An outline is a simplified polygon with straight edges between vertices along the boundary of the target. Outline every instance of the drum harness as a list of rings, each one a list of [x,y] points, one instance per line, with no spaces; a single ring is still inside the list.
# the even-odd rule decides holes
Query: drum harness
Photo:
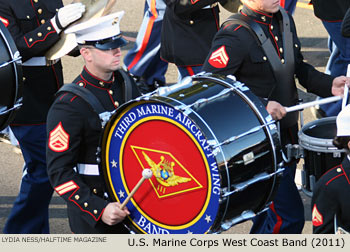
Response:
[[[115,110],[111,111],[106,111],[100,102],[92,92],[87,89],[75,84],[72,83],[63,85],[57,93],[57,95],[63,92],[69,92],[74,94],[82,98],[85,102],[89,104],[92,110],[99,116],[101,123],[101,127],[103,128],[109,120],[112,115],[117,111]],[[129,75],[123,70],[118,70],[120,71],[116,71],[116,76],[118,80],[125,80],[121,81],[124,95],[124,101],[126,102],[132,99],[132,93],[130,79]]]
[[[265,34],[262,28],[251,18],[237,13],[229,17],[222,25],[222,27],[226,26],[229,24],[239,24],[246,28],[252,35],[265,53],[268,59],[274,75],[277,81],[281,85],[276,85],[270,93],[269,98],[277,101],[285,106],[295,105],[295,101],[298,100],[296,88],[290,80],[294,80],[294,66],[293,41],[293,34],[290,30],[290,20],[286,11],[282,8],[280,8],[280,12],[283,18],[279,20],[281,32],[282,31],[285,55],[285,62],[282,64],[271,41]],[[285,146],[287,154],[282,151],[282,156],[285,163],[289,163],[294,159],[300,159],[303,155],[303,150],[298,144],[288,144]],[[296,111],[287,115],[281,122],[281,126],[277,121],[278,128],[286,128],[292,126],[297,120],[298,115]]]

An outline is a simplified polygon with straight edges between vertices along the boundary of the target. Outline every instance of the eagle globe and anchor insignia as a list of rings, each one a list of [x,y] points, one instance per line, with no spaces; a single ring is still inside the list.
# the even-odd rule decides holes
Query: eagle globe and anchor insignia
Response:
[[[133,102],[114,115],[106,126],[103,143],[104,148],[102,169],[112,198],[116,201],[123,202],[141,178],[143,169],[150,168],[153,174],[151,179],[145,181],[127,204],[130,214],[127,220],[130,224],[133,231],[141,233],[160,234],[176,233],[180,234],[189,233],[208,233],[218,213],[220,194],[220,178],[215,157],[201,129],[186,115],[169,105],[157,102],[145,101],[139,103]]]

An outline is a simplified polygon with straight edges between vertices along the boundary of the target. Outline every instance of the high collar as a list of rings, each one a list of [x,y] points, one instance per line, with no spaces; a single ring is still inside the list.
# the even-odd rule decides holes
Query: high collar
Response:
[[[88,70],[85,65],[84,68],[81,74],[81,77],[91,85],[92,85],[99,88],[106,89],[110,89],[113,83],[114,77],[114,72],[111,79],[112,80],[106,81],[101,79],[97,77],[88,71]]]
[[[272,23],[272,21],[274,14],[266,13],[255,10],[251,8],[246,5],[243,5],[243,7],[241,11],[240,11],[242,15],[248,16],[252,18],[257,22],[262,23],[268,25]]]
[[[347,177],[347,179],[350,185],[350,158],[348,154],[346,158],[345,157],[342,163],[342,167],[344,175],[348,176]]]

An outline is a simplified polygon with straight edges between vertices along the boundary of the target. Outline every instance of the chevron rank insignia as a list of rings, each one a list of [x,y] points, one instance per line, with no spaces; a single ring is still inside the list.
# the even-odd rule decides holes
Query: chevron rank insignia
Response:
[[[313,208],[312,215],[312,222],[313,226],[319,226],[323,224],[323,217],[322,215],[318,210],[316,206],[316,203]]]
[[[49,137],[49,141],[48,145],[51,150],[57,152],[62,152],[68,149],[69,147],[69,135],[64,129],[61,122],[56,126],[56,128],[51,131]]]
[[[212,53],[209,59],[209,64],[216,68],[224,68],[226,67],[229,60],[229,58],[227,54],[225,46],[224,45]]]
[[[6,19],[0,16],[0,21],[6,26],[4,27],[8,27],[9,23],[8,19]]]

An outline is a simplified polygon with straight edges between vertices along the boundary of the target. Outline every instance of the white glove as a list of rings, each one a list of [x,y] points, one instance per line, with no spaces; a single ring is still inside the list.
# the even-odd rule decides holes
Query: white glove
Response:
[[[74,3],[65,6],[59,9],[57,14],[51,20],[51,22],[54,27],[58,33],[63,29],[69,25],[71,23],[77,20],[82,17],[82,16],[85,11],[85,7],[86,6],[81,3]]]

